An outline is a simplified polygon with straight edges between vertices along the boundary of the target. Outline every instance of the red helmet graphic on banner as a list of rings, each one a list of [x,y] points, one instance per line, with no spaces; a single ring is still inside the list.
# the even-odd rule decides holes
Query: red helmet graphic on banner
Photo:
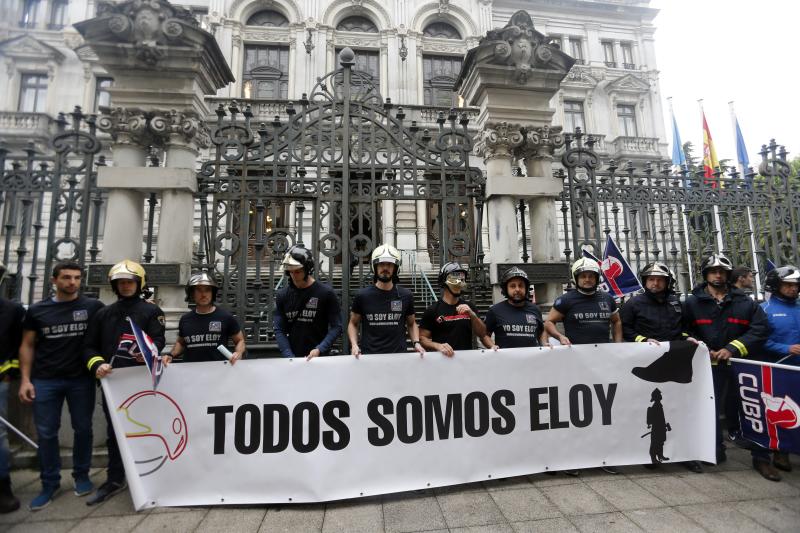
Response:
[[[787,395],[780,397],[774,397],[766,392],[762,392],[761,396],[766,408],[766,416],[768,423],[783,429],[793,429],[800,426],[800,408],[795,401]]]

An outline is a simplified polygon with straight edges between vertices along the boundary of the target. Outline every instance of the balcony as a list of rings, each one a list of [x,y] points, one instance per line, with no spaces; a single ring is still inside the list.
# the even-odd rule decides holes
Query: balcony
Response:
[[[611,144],[611,157],[618,160],[622,160],[630,158],[661,158],[662,154],[659,152],[658,138],[637,137],[619,136]]]
[[[613,68],[617,68],[617,62],[613,61],[605,61],[604,63],[606,67]]]
[[[51,117],[43,113],[22,112],[14,111],[0,111],[0,137],[8,144],[11,149],[23,147],[32,142],[40,147],[46,147],[51,134],[51,125],[52,121]]]
[[[633,63],[623,63],[623,68],[626,70],[636,70],[636,65]]]

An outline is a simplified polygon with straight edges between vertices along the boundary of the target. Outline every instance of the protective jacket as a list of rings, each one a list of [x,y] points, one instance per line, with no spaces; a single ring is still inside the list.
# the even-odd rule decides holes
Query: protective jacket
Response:
[[[126,318],[130,317],[153,341],[160,351],[165,347],[165,319],[163,311],[157,306],[142,299],[138,296],[122,298],[116,302],[101,309],[92,317],[85,337],[84,361],[91,375],[95,375],[97,367],[108,361],[115,368],[144,364],[135,357],[116,357],[124,346],[127,338],[129,345],[133,333]]]
[[[24,308],[18,303],[0,297],[0,380],[7,376],[17,377],[19,373],[19,368],[18,351],[21,341],[23,320],[25,313]]]
[[[770,334],[764,346],[767,356],[773,360],[777,360],[789,356],[789,348],[794,344],[800,344],[800,302],[796,300],[789,301],[775,294],[768,300],[760,305],[767,316],[770,328]]]
[[[623,328],[623,337],[625,341],[643,342],[650,338],[660,341],[680,340],[683,336],[683,312],[681,304],[677,296],[670,292],[664,295],[655,295],[647,291],[634,297],[622,306],[620,312]]]
[[[759,356],[769,333],[767,317],[759,305],[738,289],[731,287],[721,302],[717,302],[711,295],[706,292],[707,283],[702,283],[694,289],[685,302],[684,325],[690,335],[706,343],[710,350],[728,349],[735,357],[745,357],[749,355]]]

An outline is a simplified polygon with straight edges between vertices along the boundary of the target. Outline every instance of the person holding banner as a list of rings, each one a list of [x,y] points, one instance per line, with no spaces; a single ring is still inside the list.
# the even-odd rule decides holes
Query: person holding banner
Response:
[[[342,322],[337,296],[329,285],[317,282],[312,275],[314,270],[314,260],[312,252],[302,245],[293,245],[286,253],[281,265],[288,279],[288,285],[277,294],[273,321],[276,338],[281,354],[285,357],[303,356],[310,360],[316,357],[329,355],[332,345],[342,332]]]
[[[721,254],[711,254],[701,262],[701,272],[704,282],[697,286],[686,299],[684,325],[691,336],[707,344],[711,358],[713,383],[717,413],[716,422],[716,463],[726,462],[727,456],[723,442],[720,418],[725,406],[725,392],[731,382],[730,358],[757,354],[768,337],[769,329],[767,318],[761,307],[743,292],[729,284],[733,266],[729,259]],[[768,453],[754,448],[752,452],[754,468],[765,478],[774,481],[780,480],[780,476],[770,463]]]
[[[420,321],[419,332],[422,346],[429,351],[438,351],[448,357],[452,357],[456,350],[468,350],[473,348],[473,339],[477,337],[483,339],[486,335],[486,327],[478,315],[475,306],[461,298],[462,292],[466,287],[467,268],[456,262],[448,262],[441,267],[438,279],[442,292],[442,297],[426,309]]]
[[[19,371],[18,350],[21,341],[22,327],[25,311],[21,304],[6,299],[0,296],[0,417],[8,419],[8,397],[9,387],[13,376],[17,375]],[[18,509],[20,505],[19,500],[14,496],[11,485],[10,472],[10,458],[6,427],[0,420],[0,514],[10,513]],[[0,288],[5,277],[7,270],[4,264],[0,261]]]
[[[481,340],[488,349],[496,346],[500,348],[535,347],[542,346],[541,339],[544,329],[542,315],[537,305],[530,301],[529,295],[530,287],[530,281],[525,271],[517,267],[512,267],[502,274],[500,281],[501,294],[507,299],[491,306],[487,313],[485,322],[486,328],[486,333]],[[493,333],[494,341],[490,338]]]
[[[797,298],[800,293],[800,270],[797,266],[789,265],[774,269],[767,273],[765,281],[765,289],[772,294],[769,300],[760,304],[766,314],[770,327],[770,335],[765,344],[765,350],[768,356],[773,362],[800,367],[800,305]],[[774,466],[782,471],[791,472],[792,468],[788,453],[774,451],[772,461]]]
[[[364,354],[386,354],[406,352],[406,334],[410,337],[414,350],[423,356],[425,350],[419,342],[419,332],[415,319],[414,300],[411,291],[398,285],[399,279],[398,275],[402,262],[401,253],[390,244],[382,244],[371,253],[371,267],[373,274],[374,284],[360,290],[353,299],[347,331],[351,347],[351,354],[357,358]],[[359,345],[359,327],[361,336]]]
[[[186,288],[187,302],[195,302],[195,309],[183,315],[179,321],[178,336],[170,354],[163,356],[164,364],[168,366],[176,358],[182,356],[183,362],[225,361],[226,357],[219,352],[218,346],[227,347],[229,339],[234,341],[235,348],[230,360],[232,366],[245,355],[245,340],[238,323],[232,314],[214,305],[218,289],[215,281],[207,272],[198,272],[191,276]]]
[[[139,327],[152,339],[159,351],[165,347],[165,315],[159,307],[143,298],[149,293],[146,287],[146,272],[139,263],[129,260],[124,260],[111,267],[107,278],[118,300],[95,314],[89,325],[84,346],[84,359],[86,366],[92,375],[101,379],[111,374],[114,368],[145,365],[144,357],[133,333],[129,319]],[[107,479],[87,502],[87,505],[95,505],[124,490],[126,486],[124,466],[109,412],[116,406],[108,406],[104,395],[103,408],[107,424],[107,438],[108,460]]]
[[[675,293],[676,277],[666,264],[659,262],[646,264],[639,272],[639,277],[646,292],[635,296],[624,304],[620,310],[623,329],[623,339],[627,342],[648,342],[656,344],[663,342],[686,340],[697,343],[697,341],[683,333],[683,310],[679,298]],[[688,461],[683,463],[686,468],[695,473],[703,473],[702,465],[697,461]],[[653,467],[658,464],[654,462],[647,467]]]
[[[565,293],[556,299],[544,324],[546,335],[555,338],[563,345],[608,343],[612,338],[614,342],[622,342],[623,336],[622,324],[615,301],[608,293],[599,290],[600,268],[596,261],[582,257],[573,263],[571,270],[576,289]],[[557,322],[564,322],[565,334],[561,334],[556,327]]]

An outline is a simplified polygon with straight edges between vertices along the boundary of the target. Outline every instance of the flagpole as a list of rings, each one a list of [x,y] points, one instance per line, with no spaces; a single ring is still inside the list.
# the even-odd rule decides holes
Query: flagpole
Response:
[[[747,205],[746,210],[748,223],[748,227],[750,232],[751,258],[753,266],[756,289],[756,295],[762,294],[760,269],[758,264],[756,250],[755,233],[752,218],[751,206]],[[729,106],[731,114],[732,128],[734,133],[734,137],[737,143],[737,163],[743,180],[746,180],[746,173],[748,169],[745,166],[744,162],[740,160],[738,147],[739,137],[738,121],[735,112],[734,105],[734,101],[730,101]]]
[[[711,149],[713,140],[710,135],[710,131],[707,127],[707,123],[704,112],[702,97],[698,102],[703,120],[704,126],[704,164],[705,162],[705,150],[707,145],[709,149],[709,168],[714,170],[712,166],[713,162],[711,158]],[[721,221],[719,215],[719,208],[717,204],[713,205],[714,222],[717,230],[716,237],[718,252],[721,253],[724,247]],[[721,183],[717,182],[717,187],[721,189]],[[706,137],[708,137],[708,144],[706,144]]]
[[[690,292],[694,286],[694,279],[691,254],[690,249],[689,227],[686,215],[686,206],[682,203],[680,206],[680,215],[685,229],[684,234],[684,243],[687,261],[688,261],[687,270],[689,278],[689,286],[686,292]],[[677,129],[677,125],[674,113],[672,97],[667,97],[669,107],[670,115],[672,119],[673,133],[673,143],[679,138],[679,134],[676,134]],[[683,147],[679,146],[680,154],[681,156],[682,154],[685,161],[685,156],[683,153]],[[685,189],[686,183],[684,180],[683,186]],[[673,158],[673,172],[674,170],[674,156]]]

